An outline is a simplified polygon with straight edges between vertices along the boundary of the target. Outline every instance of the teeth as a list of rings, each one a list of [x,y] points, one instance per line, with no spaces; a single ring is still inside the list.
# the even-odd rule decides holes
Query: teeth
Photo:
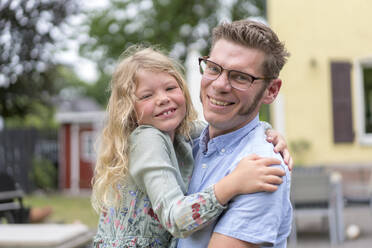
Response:
[[[164,115],[168,115],[172,113],[174,111],[170,110],[161,114]]]
[[[213,104],[221,106],[225,106],[230,105],[228,104],[230,103],[226,102],[219,101],[213,98],[210,98],[210,100]]]

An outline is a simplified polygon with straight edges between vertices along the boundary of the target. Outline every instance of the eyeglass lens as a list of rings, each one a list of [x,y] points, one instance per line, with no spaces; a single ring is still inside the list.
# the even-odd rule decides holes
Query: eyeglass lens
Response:
[[[253,82],[253,78],[249,75],[238,71],[232,70],[227,70],[228,72],[228,79],[232,87],[238,89],[244,90],[249,88]],[[219,65],[213,62],[204,59],[200,61],[201,72],[205,78],[212,80],[214,80],[218,78],[225,69],[223,68]]]

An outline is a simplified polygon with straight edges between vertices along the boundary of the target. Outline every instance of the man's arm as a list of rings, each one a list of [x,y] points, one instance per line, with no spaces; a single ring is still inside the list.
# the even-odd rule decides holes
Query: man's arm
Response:
[[[259,248],[259,245],[254,244],[250,243],[231,237],[218,233],[214,232],[211,238],[209,243],[208,248],[223,248],[227,247],[232,248]]]

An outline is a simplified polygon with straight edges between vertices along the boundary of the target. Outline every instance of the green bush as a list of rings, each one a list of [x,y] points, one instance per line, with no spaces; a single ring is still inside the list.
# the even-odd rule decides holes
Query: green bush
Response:
[[[50,160],[45,158],[44,158],[37,157],[32,160],[32,165],[31,178],[35,185],[39,188],[45,190],[49,190],[56,189],[57,187],[57,170],[56,168]]]

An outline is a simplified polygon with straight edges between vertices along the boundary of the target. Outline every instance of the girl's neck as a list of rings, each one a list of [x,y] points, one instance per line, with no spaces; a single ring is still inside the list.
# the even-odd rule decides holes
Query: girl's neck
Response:
[[[170,131],[168,132],[167,132],[170,137],[172,141],[172,143],[174,143],[175,131]]]

